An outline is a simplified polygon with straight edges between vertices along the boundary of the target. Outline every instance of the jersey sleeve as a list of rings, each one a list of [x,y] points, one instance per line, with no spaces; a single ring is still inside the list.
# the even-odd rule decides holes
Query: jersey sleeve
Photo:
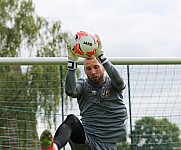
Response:
[[[125,89],[125,84],[123,79],[117,70],[114,66],[109,60],[108,62],[107,62],[104,64],[103,65],[105,69],[111,80],[111,84],[114,89],[118,91],[121,91]]]
[[[76,71],[68,70],[65,81],[65,91],[67,95],[73,98],[76,98],[80,96],[82,92],[82,87],[80,83],[78,81],[77,83]]]

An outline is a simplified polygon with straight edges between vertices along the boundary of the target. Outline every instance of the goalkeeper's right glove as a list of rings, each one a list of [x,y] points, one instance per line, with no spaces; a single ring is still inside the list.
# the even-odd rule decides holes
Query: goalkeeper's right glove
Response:
[[[70,44],[67,45],[68,57],[68,69],[71,70],[76,70],[77,68],[77,62],[79,58],[79,57],[75,55],[71,49]]]

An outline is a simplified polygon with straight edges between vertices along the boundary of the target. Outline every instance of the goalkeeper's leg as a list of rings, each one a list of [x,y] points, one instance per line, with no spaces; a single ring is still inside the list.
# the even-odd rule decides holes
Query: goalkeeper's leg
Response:
[[[85,133],[82,125],[80,121],[75,115],[71,114],[72,115],[68,115],[64,122],[59,126],[55,134],[53,139],[49,138],[51,142],[48,143],[53,143],[54,143],[58,149],[58,150],[65,146],[70,140],[75,143],[80,144],[85,144]],[[57,150],[55,149],[47,149],[48,150]],[[41,146],[42,145],[44,144],[41,142]],[[43,141],[41,138],[40,138],[40,140]],[[42,150],[46,150],[46,149],[42,149]],[[50,144],[48,145],[52,146]],[[44,145],[46,145],[45,143]]]

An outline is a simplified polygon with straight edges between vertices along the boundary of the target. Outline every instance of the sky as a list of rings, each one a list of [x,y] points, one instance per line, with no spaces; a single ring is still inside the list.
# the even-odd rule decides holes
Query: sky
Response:
[[[53,21],[60,20],[62,23],[62,31],[69,31],[74,34],[78,31],[83,30],[88,30],[92,32],[96,33],[100,36],[102,41],[105,54],[109,57],[177,57],[181,56],[181,0],[104,0],[106,1],[100,0],[101,1],[93,0],[55,0],[47,1],[33,0],[37,14],[48,19]]]

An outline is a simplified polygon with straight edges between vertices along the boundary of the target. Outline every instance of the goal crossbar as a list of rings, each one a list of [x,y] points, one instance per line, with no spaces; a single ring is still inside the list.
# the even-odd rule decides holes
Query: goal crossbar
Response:
[[[67,64],[67,57],[1,57],[0,60],[0,65],[61,65],[59,64],[63,65]],[[108,57],[108,58],[113,64],[120,65],[138,65],[159,64],[181,64],[181,57]],[[78,62],[78,64],[83,64],[83,60],[81,57]]]

